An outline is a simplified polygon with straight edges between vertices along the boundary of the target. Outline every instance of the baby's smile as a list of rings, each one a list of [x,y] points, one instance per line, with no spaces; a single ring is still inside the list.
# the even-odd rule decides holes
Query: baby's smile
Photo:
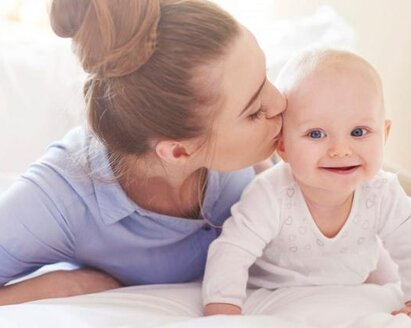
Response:
[[[331,167],[320,167],[320,169],[327,170],[327,171],[341,175],[347,175],[353,173],[362,166],[360,165],[353,165],[349,166]]]

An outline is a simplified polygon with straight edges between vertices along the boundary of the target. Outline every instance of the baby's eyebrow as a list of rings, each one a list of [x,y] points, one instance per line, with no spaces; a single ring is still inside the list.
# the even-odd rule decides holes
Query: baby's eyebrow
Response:
[[[262,83],[259,87],[258,89],[253,95],[247,104],[243,109],[238,116],[241,116],[249,107],[256,99],[260,93],[265,84],[267,80],[267,77],[265,77]]]
[[[366,118],[359,120],[357,125],[372,124],[378,123],[377,122],[377,120],[373,118]]]
[[[315,123],[319,123],[318,122],[311,120],[307,120],[303,121],[297,124],[296,127],[299,128],[302,126]]]

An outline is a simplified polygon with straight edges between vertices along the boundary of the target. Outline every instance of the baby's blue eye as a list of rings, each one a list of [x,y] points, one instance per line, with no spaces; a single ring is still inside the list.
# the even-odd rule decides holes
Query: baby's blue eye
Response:
[[[357,128],[351,131],[351,136],[356,137],[360,137],[365,135],[369,132],[366,129],[362,128]]]
[[[325,133],[323,131],[319,130],[312,130],[314,131],[310,131],[308,134],[309,137],[315,139],[319,139],[325,137]]]

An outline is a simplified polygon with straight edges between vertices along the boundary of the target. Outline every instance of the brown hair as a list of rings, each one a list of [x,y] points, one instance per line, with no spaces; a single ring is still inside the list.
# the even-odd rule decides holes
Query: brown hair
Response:
[[[51,24],[57,35],[64,37],[72,37],[75,51],[79,58],[85,71],[89,73],[89,78],[85,85],[85,93],[89,124],[92,130],[108,149],[110,153],[120,155],[130,154],[139,156],[151,151],[154,140],[169,139],[181,140],[206,135],[211,123],[203,118],[210,116],[210,110],[204,110],[215,103],[219,98],[217,81],[208,81],[199,73],[201,68],[216,60],[222,56],[239,33],[239,26],[231,16],[217,6],[208,1],[196,0],[53,0],[51,8]]]

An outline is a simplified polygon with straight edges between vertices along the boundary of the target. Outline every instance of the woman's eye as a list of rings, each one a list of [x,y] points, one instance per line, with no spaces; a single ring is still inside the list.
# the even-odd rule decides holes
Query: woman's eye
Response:
[[[323,131],[319,130],[314,130],[310,131],[307,135],[309,137],[313,139],[317,139],[324,138],[326,135]]]
[[[263,116],[264,112],[264,111],[263,107],[259,107],[261,108],[257,111],[249,115],[248,118],[252,121],[259,119]]]
[[[364,128],[357,128],[351,131],[351,136],[356,137],[360,137],[366,135],[368,132],[368,130]]]

